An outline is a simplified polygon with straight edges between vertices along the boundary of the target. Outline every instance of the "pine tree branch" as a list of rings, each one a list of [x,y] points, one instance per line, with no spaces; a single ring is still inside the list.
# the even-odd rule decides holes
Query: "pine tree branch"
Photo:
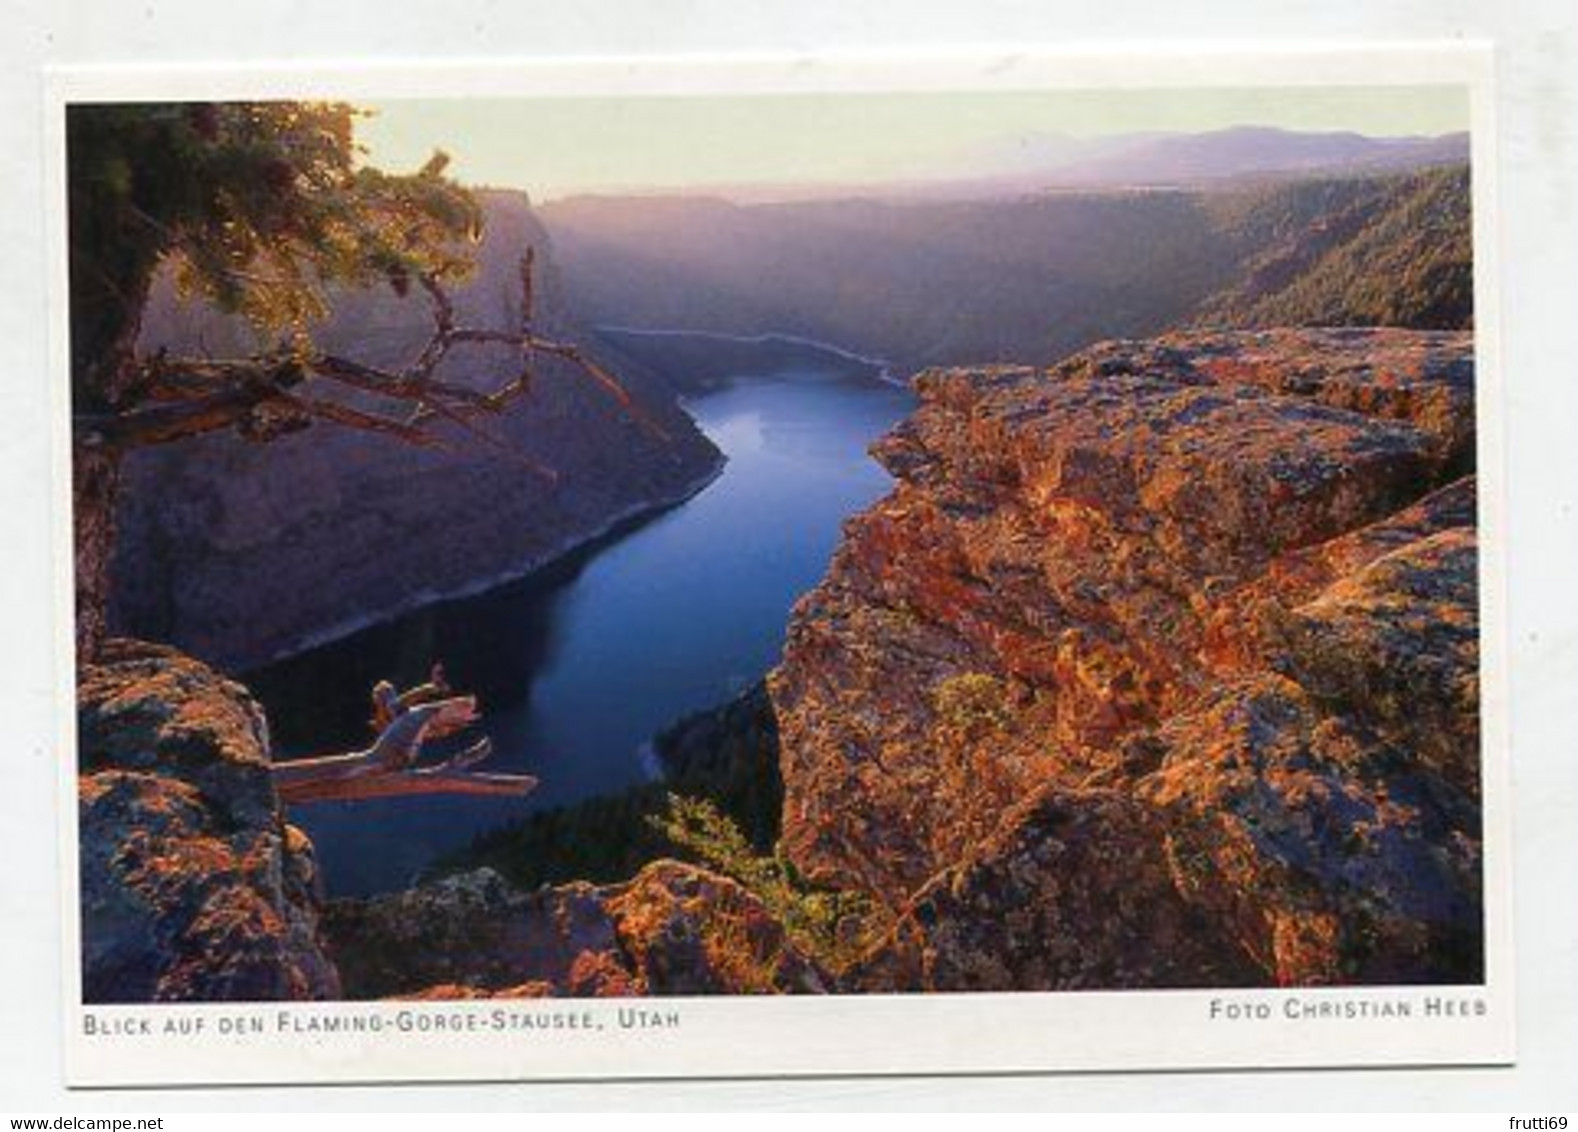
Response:
[[[424,273],[418,280],[429,301],[434,329],[409,364],[395,371],[327,352],[279,353],[241,358],[176,358],[163,351],[128,362],[127,389],[136,391],[137,402],[116,412],[79,415],[74,422],[79,443],[121,449],[173,442],[217,431],[235,430],[249,439],[267,441],[318,422],[387,435],[423,447],[444,446],[427,424],[444,419],[494,448],[508,453],[536,473],[552,480],[557,474],[477,425],[476,418],[501,412],[510,401],[530,391],[534,356],[547,355],[572,363],[646,430],[665,440],[668,434],[641,408],[621,382],[571,344],[536,335],[532,330],[535,289],[533,279],[534,249],[528,248],[521,262],[523,297],[521,326],[513,331],[458,325],[453,302],[436,274]],[[435,376],[456,346],[503,345],[520,351],[522,368],[509,380],[490,390],[479,390]],[[313,378],[383,399],[413,404],[411,412],[397,417],[322,397],[306,398],[292,390]]]

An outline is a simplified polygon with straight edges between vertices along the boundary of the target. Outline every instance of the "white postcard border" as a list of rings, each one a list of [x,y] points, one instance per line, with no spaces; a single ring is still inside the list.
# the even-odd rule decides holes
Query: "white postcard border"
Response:
[[[1500,359],[1491,47],[1485,43],[1370,44],[1366,45],[1172,44],[1029,51],[976,47],[966,51],[451,62],[65,67],[48,72],[44,131],[49,260],[56,692],[60,751],[60,838],[66,1025],[66,1080],[74,1087],[171,1084],[473,1081],[823,1075],[1511,1064],[1515,1055],[1510,751],[1508,745],[1504,390]],[[64,108],[69,102],[254,98],[547,97],[1169,87],[1194,86],[1461,85],[1470,89],[1479,487],[1485,947],[1486,982],[1474,987],[1233,990],[426,1003],[230,1004],[83,1007],[81,993],[73,611],[64,140]],[[643,1011],[659,1023],[625,1026]]]

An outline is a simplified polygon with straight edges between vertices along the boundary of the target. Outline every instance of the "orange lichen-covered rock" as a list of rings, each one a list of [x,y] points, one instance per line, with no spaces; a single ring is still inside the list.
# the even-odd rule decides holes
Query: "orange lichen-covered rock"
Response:
[[[873,971],[909,968],[893,989],[965,991],[973,990],[1118,989],[1134,987],[1221,987],[1254,984],[1260,972],[1208,911],[1189,902],[1173,883],[1164,830],[1157,813],[1120,790],[1067,790],[1053,786],[1027,802],[966,863],[934,879],[909,902],[888,946],[895,954],[872,960]]]
[[[411,994],[439,984],[464,985],[484,992],[539,982],[558,988],[587,983],[585,966],[571,979],[583,954],[615,951],[618,939],[597,888],[583,883],[522,893],[489,869],[481,869],[364,900],[339,900],[331,903],[326,926],[348,998],[371,998]]]
[[[322,999],[338,995],[338,975],[324,952],[319,934],[319,894],[311,843],[284,821],[269,773],[267,734],[261,711],[243,689],[173,650],[116,640],[107,646],[100,662],[81,671],[79,690],[79,781],[83,997],[90,1002]]]
[[[1476,799],[1453,786],[1430,762],[1384,740],[1356,713],[1334,713],[1298,685],[1278,677],[1264,677],[1225,688],[1197,711],[1170,722],[1157,735],[1165,753],[1160,769],[1137,782],[1133,793],[1160,819],[1178,893],[1209,916],[1262,969],[1267,979],[1285,985],[1440,982],[1476,977],[1480,969],[1479,814]]]
[[[820,993],[828,990],[827,976],[789,940],[782,925],[758,898],[732,879],[689,865],[663,859],[647,866],[630,882],[613,891],[607,905],[616,922],[622,949],[641,985],[651,994],[745,994]]]
[[[1152,341],[1105,343],[1048,370],[1006,366],[929,372],[918,379],[921,408],[875,449],[897,480],[893,493],[852,521],[823,583],[798,603],[771,690],[781,727],[785,849],[808,876],[868,893],[895,913],[900,929],[869,969],[891,985],[898,970],[937,988],[1192,984],[1250,976],[1264,982],[1471,978],[1479,972],[1478,665],[1472,342],[1468,335],[1383,329],[1180,334]],[[1187,921],[1216,932],[1211,956],[1153,953]],[[1078,935],[1090,923],[1077,960],[1034,953],[1037,931],[1055,950]],[[969,916],[1036,925],[994,938]],[[1127,911],[1092,920],[1125,904],[1129,889],[1149,894]]]

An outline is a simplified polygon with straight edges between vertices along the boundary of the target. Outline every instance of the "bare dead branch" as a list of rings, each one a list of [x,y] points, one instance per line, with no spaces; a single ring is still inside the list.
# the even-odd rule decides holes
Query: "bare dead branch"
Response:
[[[387,371],[335,355],[321,354],[311,360],[310,367],[315,376],[322,377],[352,388],[394,400],[421,401],[440,398],[482,408],[487,408],[488,396],[466,386],[441,381],[430,377],[418,377]]]
[[[432,273],[423,273],[418,280],[432,303],[435,332],[413,365],[414,372],[429,375],[442,359],[454,331],[454,308],[449,297]]]
[[[424,447],[443,447],[442,441],[431,433],[410,425],[404,421],[354,409],[339,403],[284,394],[279,394],[280,399],[303,410],[311,417],[362,431],[381,432],[413,445]]]
[[[596,382],[638,422],[649,432],[662,439],[668,439],[669,434],[637,404],[620,381],[602,367],[584,355],[576,345],[536,340],[532,348],[537,352],[559,357],[572,362]]]
[[[520,327],[520,333],[523,338],[532,338],[534,320],[535,292],[534,272],[535,258],[535,246],[528,246],[520,264],[520,273],[522,288],[522,311]]]
[[[334,354],[316,352],[224,359],[171,357],[164,352],[129,361],[128,387],[138,390],[139,402],[118,412],[76,418],[78,438],[86,444],[120,448],[167,443],[215,431],[236,429],[253,439],[265,439],[321,421],[348,428],[385,434],[421,446],[442,446],[425,425],[442,418],[549,480],[557,473],[528,457],[515,445],[478,427],[477,416],[500,413],[509,401],[528,392],[534,380],[533,359],[539,354],[559,358],[577,367],[649,433],[664,439],[668,436],[616,378],[571,344],[537,336],[533,331],[535,250],[529,246],[521,259],[522,309],[520,328],[512,331],[458,325],[452,300],[436,275],[425,273],[418,279],[432,309],[433,332],[412,360],[400,370],[388,370]],[[521,356],[521,368],[509,381],[485,391],[436,377],[437,370],[457,346],[495,345],[513,347]],[[310,378],[327,380],[368,395],[415,404],[402,419],[322,398],[307,398],[289,391]]]
[[[86,443],[122,448],[168,443],[211,432],[238,427],[266,402],[278,396],[280,392],[263,385],[239,384],[206,395],[170,402],[156,402],[145,407],[121,413],[81,417],[76,421],[80,436]]]
[[[462,430],[534,474],[550,482],[557,482],[559,477],[557,471],[529,457],[518,447],[488,432],[465,414],[438,401],[429,401],[422,404],[407,423],[412,427],[418,427],[420,422],[435,416],[443,417]]]
[[[281,786],[279,792],[282,800],[289,804],[338,800],[365,800],[383,797],[448,794],[522,797],[530,793],[539,783],[532,776],[474,773],[454,774],[435,772],[413,772],[408,774],[369,776],[344,785],[331,783],[303,784],[289,788]]]

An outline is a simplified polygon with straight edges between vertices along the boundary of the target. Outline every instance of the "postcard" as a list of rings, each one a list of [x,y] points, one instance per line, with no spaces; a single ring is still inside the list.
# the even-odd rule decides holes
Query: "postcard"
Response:
[[[69,69],[50,76],[56,443],[63,773],[69,1079],[75,1086],[1500,1064],[1514,1057],[1492,144],[1488,52],[1466,45],[1307,51],[1271,45],[1230,50],[729,58],[311,68]]]

